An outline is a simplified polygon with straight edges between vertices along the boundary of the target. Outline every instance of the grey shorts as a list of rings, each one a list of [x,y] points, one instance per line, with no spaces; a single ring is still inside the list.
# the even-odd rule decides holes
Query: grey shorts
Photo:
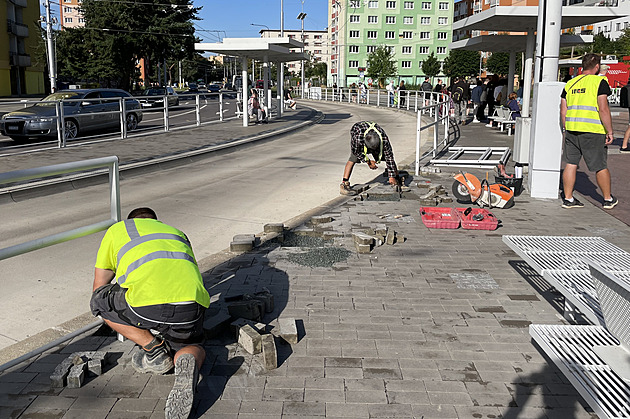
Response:
[[[353,163],[360,163],[360,159],[358,157],[351,153],[348,160]]]
[[[605,144],[605,134],[587,133],[581,133],[566,131],[564,145],[564,158],[568,164],[578,165],[582,156],[589,170],[593,172],[598,172],[607,168],[607,147]]]
[[[197,303],[179,304],[164,304],[139,307],[130,307],[127,303],[125,297],[126,290],[115,283],[102,286],[93,292],[90,303],[91,312],[96,316],[100,315],[104,319],[120,324],[133,326],[145,330],[151,329],[160,333],[167,342],[172,350],[176,351],[187,345],[204,343],[203,323],[205,308]]]

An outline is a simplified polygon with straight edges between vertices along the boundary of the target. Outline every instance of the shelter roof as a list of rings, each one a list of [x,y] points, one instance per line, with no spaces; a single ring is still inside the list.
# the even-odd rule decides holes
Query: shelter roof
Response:
[[[245,57],[263,61],[266,56],[270,62],[286,62],[303,60],[309,60],[309,56],[300,52],[291,52],[290,49],[302,48],[303,43],[288,37],[280,37],[278,38],[224,38],[223,42],[215,43],[195,43],[195,51],[211,52],[231,56]]]
[[[526,48],[526,35],[483,35],[456,41],[450,44],[450,49],[457,49],[478,51],[501,52],[523,52]],[[561,36],[560,43],[562,47],[574,46],[593,43],[593,35],[574,35],[566,34]]]

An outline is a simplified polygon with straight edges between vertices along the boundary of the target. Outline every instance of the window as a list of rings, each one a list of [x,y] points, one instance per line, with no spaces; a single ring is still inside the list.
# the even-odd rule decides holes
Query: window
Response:
[[[413,17],[409,16],[405,16],[404,18],[403,16],[403,24],[410,25],[414,24],[413,23]]]
[[[437,54],[446,54],[447,52],[447,47],[437,47]]]
[[[448,23],[448,17],[438,17],[438,24],[441,25],[447,25]]]
[[[367,38],[370,39],[376,39],[377,37],[377,31],[368,31],[367,34]]]
[[[377,47],[373,45],[370,45],[366,47],[367,54],[368,53],[373,53],[375,51]]]
[[[359,46],[355,45],[350,45],[349,48],[349,53],[359,53]]]
[[[412,39],[413,37],[413,32],[411,31],[403,31],[402,34],[402,38],[405,39]]]
[[[395,9],[396,7],[396,1],[386,1],[386,8],[389,9]]]
[[[420,20],[421,25],[430,25],[431,23],[431,17],[428,17],[424,16],[422,17],[421,18],[421,22]]]
[[[405,54],[411,54],[412,52],[412,47],[410,46],[403,46],[402,49],[402,53]]]
[[[78,20],[79,23],[85,23],[85,19],[83,17],[79,17]]]
[[[314,50],[314,54],[321,54],[322,52],[322,50]]]
[[[378,16],[368,16],[368,20],[367,20],[369,24],[377,24],[378,22]]]
[[[360,23],[360,16],[358,15],[350,15],[349,23]]]
[[[430,39],[430,32],[426,31],[428,32],[420,32],[420,39]]]
[[[314,39],[322,39],[322,35],[314,35]]]
[[[359,31],[357,30],[352,30],[350,31],[349,32],[349,37],[352,38],[359,38]]]
[[[619,31],[620,31],[621,25],[621,23],[616,23],[616,30]]]
[[[447,2],[439,2],[439,10],[448,10],[449,8],[449,3]]]
[[[63,12],[66,13],[70,13],[72,10],[72,8],[70,7],[63,7]]]
[[[357,60],[350,60],[349,63],[349,68],[358,68],[359,66],[359,61]]]
[[[64,0],[64,3],[71,3],[71,0]]]
[[[385,16],[386,24],[395,24],[396,22],[396,17],[394,16]]]
[[[72,23],[73,21],[74,20],[70,17],[66,17],[65,19],[64,17],[64,22],[67,23]]]
[[[411,68],[411,61],[402,61],[401,63],[401,67],[406,69]]]
[[[438,32],[437,35],[437,39],[440,40],[447,40],[448,34],[447,36],[447,32]]]
[[[350,0],[349,7],[351,8],[355,8],[355,9],[360,7],[361,3],[361,1],[359,0]]]
[[[427,46],[422,46],[420,47],[419,48],[419,53],[422,54],[429,54],[429,47]]]
[[[385,34],[385,39],[395,39],[395,31],[386,31]]]
[[[404,4],[404,9],[411,10],[409,9],[414,9],[414,2],[412,1],[405,1]]]
[[[378,8],[378,1],[375,1],[373,0],[368,2],[368,8]]]
[[[432,8],[432,3],[430,2],[422,2],[422,9],[425,10],[431,10]]]

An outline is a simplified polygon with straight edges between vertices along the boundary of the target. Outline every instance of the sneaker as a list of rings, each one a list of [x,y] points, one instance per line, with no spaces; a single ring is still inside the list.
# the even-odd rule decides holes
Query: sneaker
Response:
[[[622,153],[630,153],[630,147],[620,147],[619,152]]]
[[[155,342],[155,344],[150,351],[140,348],[132,355],[131,362],[132,366],[137,372],[144,373],[165,374],[173,368],[173,362],[166,344],[163,340],[158,337],[156,337],[152,343]]]
[[[472,122],[475,123],[480,123],[481,121],[475,118]]]
[[[609,210],[614,208],[618,203],[618,199],[611,195],[612,199],[611,201],[605,200],[604,201],[603,205],[603,209]]]
[[[486,124],[486,127],[493,128],[493,127],[492,123],[488,123],[490,124]]]
[[[189,353],[178,356],[175,366],[175,381],[172,389],[167,399],[165,409],[165,419],[184,419],[188,418],[192,409],[194,396],[196,391],[196,387],[198,378],[198,371],[194,356]]]
[[[357,192],[351,188],[349,181],[345,181],[340,184],[340,194],[342,195],[353,196],[357,195]]]
[[[562,208],[568,208],[566,209],[575,208],[580,208],[584,207],[584,204],[580,202],[577,198],[573,197],[573,201],[572,202],[565,199],[563,199],[562,206]]]

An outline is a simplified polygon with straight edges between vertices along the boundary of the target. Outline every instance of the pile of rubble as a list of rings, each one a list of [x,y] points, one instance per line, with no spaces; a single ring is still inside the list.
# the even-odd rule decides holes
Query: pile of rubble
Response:
[[[426,190],[426,192],[419,196],[421,206],[436,206],[442,203],[449,203],[453,202],[453,198],[449,196],[447,192],[444,187],[440,184],[434,184],[429,180],[419,180],[416,184],[419,189]]]
[[[361,232],[357,232],[353,233],[353,238],[356,249],[358,253],[370,253],[373,248],[384,244],[393,245],[396,243],[401,243],[405,241],[405,237],[401,234],[396,232],[391,228],[386,227],[384,224],[379,224],[373,228],[369,228]]]
[[[83,384],[87,374],[98,376],[102,375],[103,364],[107,357],[108,353],[103,351],[85,351],[83,352],[74,352],[65,359],[58,365],[50,376],[51,384],[52,388],[58,388],[66,386],[69,388],[80,388]]]

